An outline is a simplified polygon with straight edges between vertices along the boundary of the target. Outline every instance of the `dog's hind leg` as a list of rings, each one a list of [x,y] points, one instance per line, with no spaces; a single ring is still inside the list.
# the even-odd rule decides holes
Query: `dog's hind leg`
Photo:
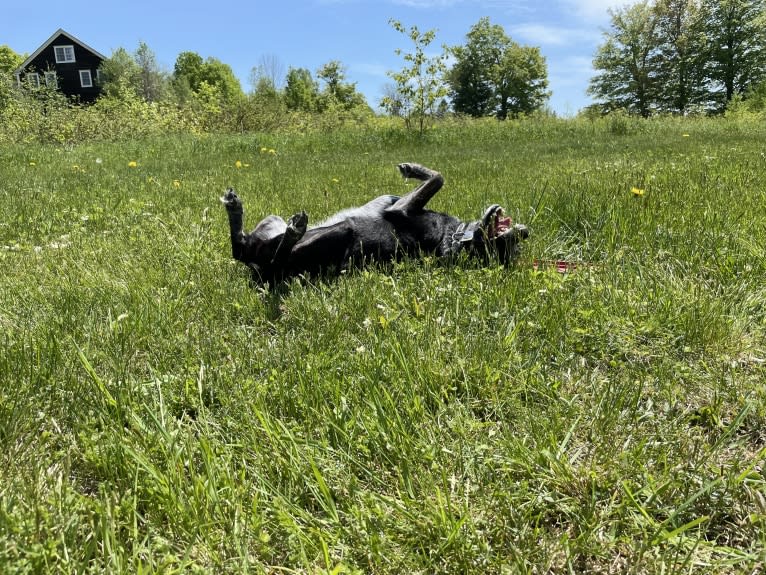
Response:
[[[308,218],[307,214],[303,210],[290,218],[287,222],[287,227],[271,261],[271,265],[278,268],[284,266],[288,260],[294,247],[298,241],[302,239],[307,230]]]
[[[285,267],[289,270],[289,275],[298,275],[304,273],[312,274],[334,268],[341,270],[346,268],[349,264],[354,252],[354,230],[346,221],[329,226],[309,229],[300,241],[294,245],[285,263]]]
[[[386,211],[397,211],[409,214],[416,213],[423,210],[428,202],[441,188],[444,182],[443,176],[439,173],[435,171],[418,164],[410,163],[402,163],[398,165],[399,172],[406,178],[414,178],[424,182],[414,190],[400,199]]]
[[[227,211],[230,227],[232,254],[233,258],[240,261],[244,261],[244,254],[246,250],[246,237],[243,228],[243,207],[242,202],[233,189],[229,188],[224,195],[220,199]]]

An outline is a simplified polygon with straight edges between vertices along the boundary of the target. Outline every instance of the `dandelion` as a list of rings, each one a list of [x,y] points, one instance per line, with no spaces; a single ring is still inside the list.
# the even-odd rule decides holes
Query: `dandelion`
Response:
[[[337,178],[332,178],[331,181],[332,183],[337,184],[339,183],[339,179]]]
[[[645,195],[645,190],[640,188],[634,187],[631,188],[631,193],[635,196],[640,197]]]
[[[135,168],[138,166],[137,161],[129,161],[128,163],[128,167],[131,168]]]
[[[172,181],[174,182],[172,183],[173,187],[177,189],[181,187],[181,183],[180,180],[176,180],[178,179]]]
[[[234,165],[238,169],[242,168],[243,165],[241,161],[239,160],[237,160]]]
[[[276,155],[276,150],[274,149],[269,149],[268,152],[271,155]]]

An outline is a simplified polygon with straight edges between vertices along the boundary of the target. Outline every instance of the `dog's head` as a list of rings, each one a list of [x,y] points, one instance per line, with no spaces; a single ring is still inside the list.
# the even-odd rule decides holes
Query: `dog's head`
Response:
[[[496,258],[500,263],[507,264],[517,257],[520,250],[520,243],[529,237],[529,230],[524,224],[513,224],[511,218],[506,216],[502,207],[496,203],[488,208],[480,220],[466,224],[463,230],[459,231],[454,241],[460,245],[461,250],[465,250],[470,255],[484,259],[489,258]]]

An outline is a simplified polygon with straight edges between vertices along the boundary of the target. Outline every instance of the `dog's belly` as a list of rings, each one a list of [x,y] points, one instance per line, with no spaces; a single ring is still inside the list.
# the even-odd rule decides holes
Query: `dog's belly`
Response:
[[[393,205],[400,197],[393,195],[380,196],[361,206],[343,210],[316,224],[312,228],[328,227],[347,220],[360,218],[373,220],[382,219],[384,210]]]

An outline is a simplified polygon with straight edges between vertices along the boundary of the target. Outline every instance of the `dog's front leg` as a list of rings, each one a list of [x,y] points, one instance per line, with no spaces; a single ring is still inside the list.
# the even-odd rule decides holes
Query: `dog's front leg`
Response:
[[[415,163],[402,163],[398,165],[399,172],[406,178],[414,178],[423,181],[420,186],[400,199],[392,206],[387,210],[394,211],[400,211],[406,213],[416,213],[423,210],[430,199],[440,190],[444,183],[444,178],[440,173]]]

